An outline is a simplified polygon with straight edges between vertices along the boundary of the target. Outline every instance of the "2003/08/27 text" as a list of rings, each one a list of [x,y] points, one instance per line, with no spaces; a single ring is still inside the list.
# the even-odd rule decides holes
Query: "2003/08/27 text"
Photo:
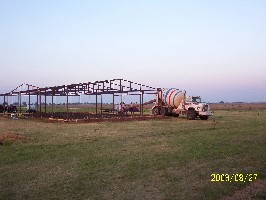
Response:
[[[234,174],[211,174],[211,182],[250,182],[255,181],[258,175],[259,174],[254,173],[246,174],[241,173],[238,173]]]

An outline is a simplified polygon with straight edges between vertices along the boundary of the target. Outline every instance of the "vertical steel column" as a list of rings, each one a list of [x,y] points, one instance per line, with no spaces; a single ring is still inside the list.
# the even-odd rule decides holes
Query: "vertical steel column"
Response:
[[[22,101],[21,97],[21,93],[19,91],[19,111],[21,114],[22,109],[21,111],[21,101]]]
[[[52,119],[54,116],[54,97],[53,99],[54,95],[54,91],[52,91]]]
[[[102,106],[102,93],[101,95],[101,103],[100,107],[101,111],[101,119],[103,117]]]
[[[115,101],[114,103],[115,99],[115,96],[113,92],[113,107],[112,108],[113,110],[112,111],[114,115],[115,104],[114,106]]]
[[[46,103],[47,105],[46,97],[47,99],[46,94],[46,88],[45,90],[45,109],[44,107],[45,111],[45,114],[47,112],[46,107],[47,106]]]
[[[19,106],[19,98],[20,98],[18,94],[17,98],[18,102],[17,100],[18,104]]]
[[[30,103],[31,105],[30,98],[30,93],[29,84],[28,86],[28,99],[29,97],[28,101],[29,109],[28,107],[29,110],[29,114],[30,112]]]
[[[97,97],[98,95],[96,91],[96,116],[97,118],[98,110],[98,106],[97,103],[98,105],[98,101]]]
[[[141,98],[141,94],[139,94],[140,98],[139,109],[140,109],[139,113],[140,111],[140,116],[142,112],[141,102],[142,102]]]
[[[41,111],[42,113],[41,104],[42,104],[41,99],[41,91],[39,91],[39,97],[40,109],[39,107],[40,116],[41,118]]]
[[[98,95],[99,87],[99,83],[97,83],[98,87],[96,90],[96,118],[98,114]]]
[[[67,96],[67,120],[69,120],[69,107],[68,102],[69,104],[68,93],[68,86],[66,90]]]
[[[141,106],[142,104],[142,110],[141,108],[142,111],[142,115],[141,113],[142,117],[144,113],[144,104],[143,106],[144,102],[143,95],[144,95],[142,90],[141,100],[142,98]]]
[[[39,96],[38,93],[36,97],[37,97],[36,108],[37,113],[39,110]]]
[[[160,91],[161,99],[160,98],[159,100],[159,95],[158,96],[158,103],[159,101],[160,100],[160,105],[159,103],[160,107],[160,112],[161,112],[163,104],[162,100],[162,90],[160,88]],[[159,91],[158,93],[159,94]]]

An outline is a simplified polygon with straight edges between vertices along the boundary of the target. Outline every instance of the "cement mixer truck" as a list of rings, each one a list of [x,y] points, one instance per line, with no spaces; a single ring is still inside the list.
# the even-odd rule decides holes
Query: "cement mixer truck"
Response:
[[[157,91],[157,96],[156,103],[157,104],[152,107],[152,113],[155,115],[171,116],[170,115],[178,117],[180,115],[186,115],[189,120],[193,120],[197,118],[198,117],[203,120],[208,120],[209,116],[213,115],[212,111],[210,109],[209,105],[206,103],[201,102],[201,100],[200,96],[198,96],[186,97],[186,91],[182,91],[178,89],[173,88],[167,89],[160,89],[160,87]]]

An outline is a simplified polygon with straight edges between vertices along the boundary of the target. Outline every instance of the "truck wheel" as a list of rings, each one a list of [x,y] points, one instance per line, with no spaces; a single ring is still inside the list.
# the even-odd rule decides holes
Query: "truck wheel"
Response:
[[[166,108],[162,108],[161,110],[161,114],[162,116],[166,116],[169,115],[168,109]]]
[[[208,118],[208,116],[199,116],[201,120],[207,120]]]
[[[152,110],[152,114],[155,115],[159,115],[160,114],[159,109],[159,107],[154,107]]]
[[[187,113],[187,118],[190,120],[194,120],[196,118],[196,114],[195,110],[188,110]]]
[[[179,117],[179,114],[173,113],[172,112],[172,116],[177,117]]]

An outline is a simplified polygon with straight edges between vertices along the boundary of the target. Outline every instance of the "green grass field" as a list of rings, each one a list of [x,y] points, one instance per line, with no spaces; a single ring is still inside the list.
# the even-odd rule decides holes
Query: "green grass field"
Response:
[[[37,120],[23,119],[15,120],[0,118],[0,133],[2,137],[0,148],[0,199],[218,199],[234,195],[235,191],[242,190],[256,182],[265,181],[266,177],[266,111],[216,111],[215,116],[206,121],[198,120],[191,121],[181,117],[177,118],[171,117],[159,120],[120,122],[122,123],[83,123],[79,124],[53,123],[45,123]],[[211,174],[223,174],[247,173],[258,174],[256,181],[250,182],[211,182]],[[266,199],[266,189],[257,193],[257,199]],[[9,135],[18,135],[12,140],[7,139]]]

